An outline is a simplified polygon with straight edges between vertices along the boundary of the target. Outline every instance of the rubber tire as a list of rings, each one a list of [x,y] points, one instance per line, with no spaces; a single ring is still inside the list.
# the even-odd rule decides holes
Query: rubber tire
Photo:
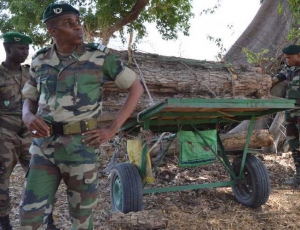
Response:
[[[143,194],[142,190],[143,190],[141,179],[139,172],[137,168],[134,164],[128,163],[119,163],[111,170],[110,181],[110,191],[111,207],[112,211],[119,211],[124,213],[141,211],[143,208],[143,201],[142,203]]]
[[[237,200],[244,205],[252,208],[256,208],[266,203],[269,197],[270,193],[270,181],[268,172],[265,166],[262,161],[258,158],[252,155],[248,154],[246,160],[245,164],[243,177],[241,181],[237,181],[237,184],[233,185],[232,188],[234,194]],[[238,176],[240,171],[240,168],[242,160],[242,156],[240,156],[235,158],[232,164],[233,169],[234,173]]]

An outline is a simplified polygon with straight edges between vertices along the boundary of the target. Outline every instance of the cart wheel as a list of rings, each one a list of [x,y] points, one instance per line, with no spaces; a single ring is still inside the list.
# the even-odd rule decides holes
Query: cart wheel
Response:
[[[115,165],[115,167],[111,170],[110,181],[110,191],[111,205],[112,211],[119,211],[124,213],[142,211],[142,199],[143,195],[142,190],[142,184],[138,169],[134,164],[128,163],[120,163]]]
[[[270,191],[270,181],[269,177],[268,172],[262,161],[258,158],[252,155],[248,154],[246,159],[243,176],[242,180],[236,182],[238,183],[232,186],[232,188],[235,196],[238,201],[244,205],[252,208],[256,208],[266,203],[269,197]],[[233,169],[234,173],[238,176],[240,172],[240,169],[242,160],[242,156],[238,156],[240,157],[235,158],[232,164]]]

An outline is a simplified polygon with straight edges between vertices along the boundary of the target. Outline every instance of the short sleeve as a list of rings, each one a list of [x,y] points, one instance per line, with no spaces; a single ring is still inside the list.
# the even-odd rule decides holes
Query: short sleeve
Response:
[[[108,54],[105,59],[102,69],[102,72],[106,81],[114,81],[118,88],[124,89],[128,89],[133,83],[136,79],[136,73],[132,70],[124,65],[122,61],[114,54]]]
[[[34,101],[38,101],[39,95],[39,93],[36,86],[36,82],[34,77],[34,73],[31,68],[29,75],[29,79],[25,84],[22,90],[22,93],[24,98],[28,98]]]

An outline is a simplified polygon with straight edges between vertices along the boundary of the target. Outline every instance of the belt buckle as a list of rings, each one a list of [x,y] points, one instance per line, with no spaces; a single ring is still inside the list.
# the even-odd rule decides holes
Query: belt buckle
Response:
[[[45,119],[42,120],[50,127],[50,135],[53,135],[53,126],[51,122]]]
[[[80,121],[79,124],[80,122],[80,127],[82,132],[89,131],[89,126],[88,121]]]

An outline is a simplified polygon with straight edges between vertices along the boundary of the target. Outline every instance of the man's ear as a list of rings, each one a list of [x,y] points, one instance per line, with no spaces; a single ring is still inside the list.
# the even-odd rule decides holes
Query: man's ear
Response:
[[[55,37],[56,32],[55,28],[51,27],[50,28],[49,26],[48,31],[51,37]]]
[[[11,50],[10,51],[11,47],[12,46],[5,44],[4,47],[5,52],[8,54],[12,51]]]

